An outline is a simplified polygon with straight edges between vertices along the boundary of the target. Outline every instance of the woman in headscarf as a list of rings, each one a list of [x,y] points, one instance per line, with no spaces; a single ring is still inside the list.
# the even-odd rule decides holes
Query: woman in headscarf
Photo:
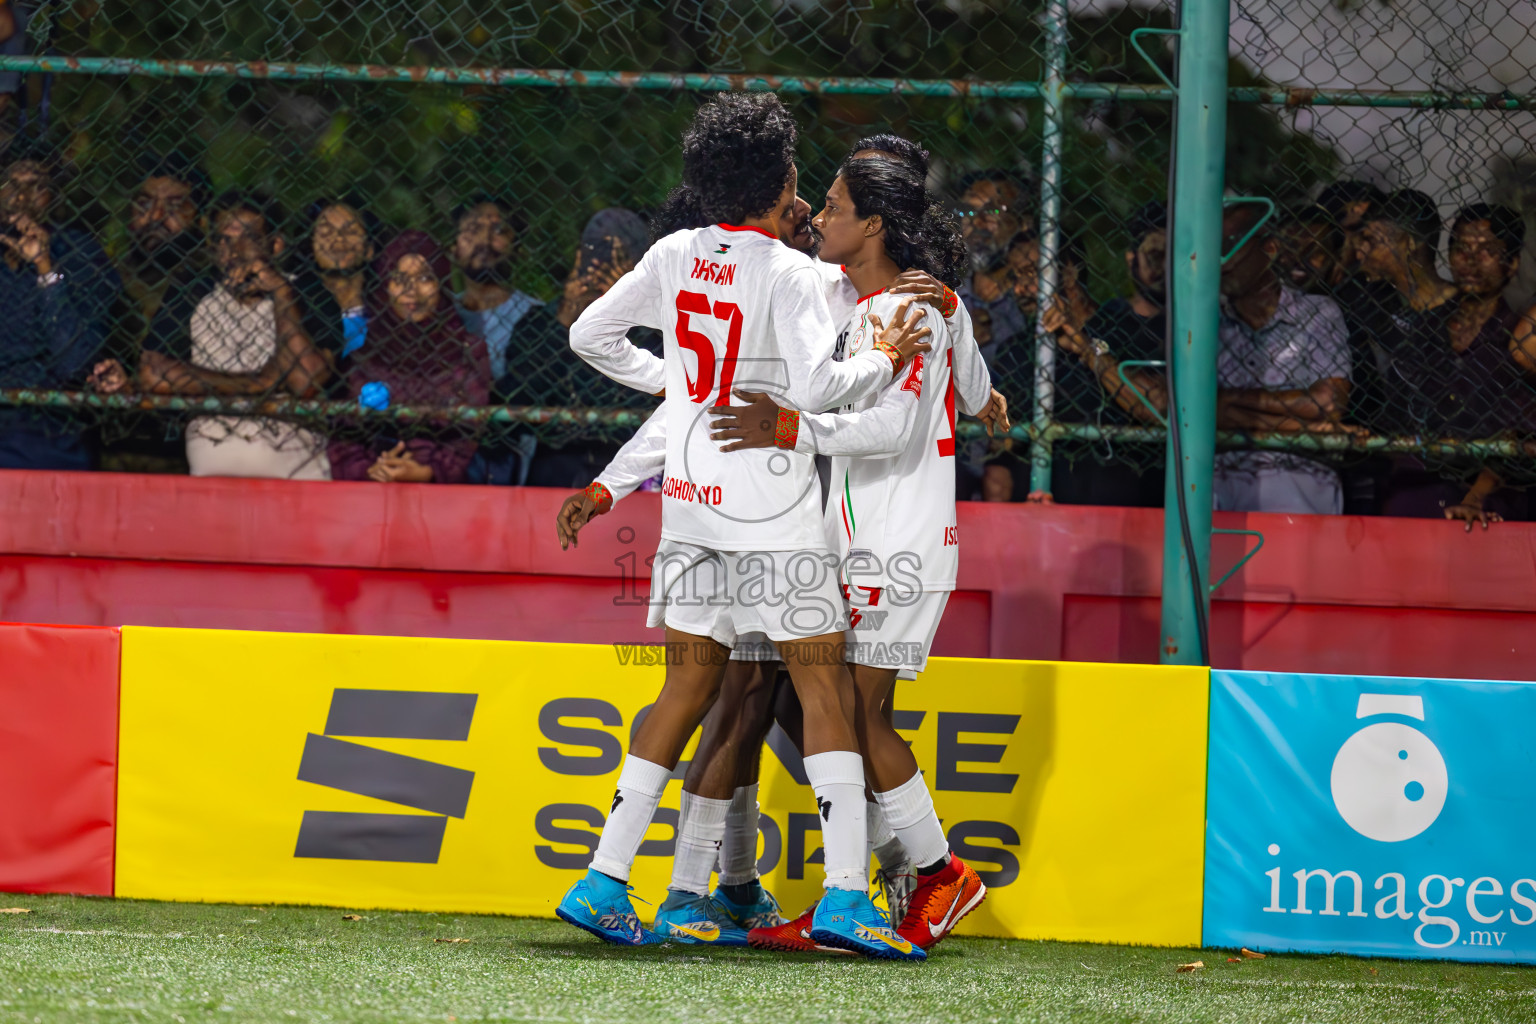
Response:
[[[467,331],[455,309],[447,285],[451,267],[443,250],[422,231],[405,231],[385,248],[376,265],[378,283],[370,299],[366,344],[353,353],[346,374],[348,393],[365,407],[483,405],[487,402],[490,372],[485,342]],[[460,483],[477,446],[473,440],[439,432],[440,439],[418,436],[402,439],[381,430],[372,444],[337,440],[330,445],[333,479],[382,481]]]

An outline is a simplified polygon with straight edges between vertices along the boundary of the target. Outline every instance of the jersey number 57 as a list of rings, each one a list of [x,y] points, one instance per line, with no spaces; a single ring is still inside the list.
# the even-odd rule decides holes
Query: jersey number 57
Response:
[[[690,401],[704,403],[715,389],[717,355],[714,343],[707,335],[690,328],[690,315],[708,316],[729,323],[724,356],[720,361],[719,390],[719,404],[729,404],[743,328],[743,316],[738,306],[733,302],[719,301],[711,305],[710,299],[702,293],[680,290],[675,303],[678,315],[676,330],[679,347],[694,354],[696,361],[696,373],[689,378],[684,367]]]

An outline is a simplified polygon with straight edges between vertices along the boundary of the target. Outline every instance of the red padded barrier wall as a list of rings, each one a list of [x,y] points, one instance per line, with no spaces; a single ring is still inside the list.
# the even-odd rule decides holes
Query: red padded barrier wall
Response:
[[[616,603],[621,591],[617,580],[590,577],[444,572],[0,555],[0,614],[16,621],[66,617],[93,624],[111,622],[134,625],[589,643],[661,643],[663,630],[644,627],[644,610],[630,603]],[[957,657],[988,657],[989,594],[962,590],[953,594],[935,642],[935,654]]]
[[[560,552],[551,523],[565,492],[540,489],[268,481],[0,471],[0,618],[104,624],[191,625],[266,629],[599,642],[650,638],[634,600],[646,592],[645,561],[658,543],[659,497],[638,493],[589,526],[578,549]],[[1536,622],[1536,524],[1504,524],[1468,535],[1456,524],[1434,520],[1217,514],[1217,526],[1262,530],[1267,547],[1215,595],[1214,660],[1219,667],[1300,671],[1435,673],[1483,678],[1530,678]],[[935,644],[936,653],[955,656],[1140,661],[1157,660],[1162,518],[1160,510],[962,503],[960,584]],[[1217,574],[1239,559],[1247,538],[1217,537],[1212,566]]]
[[[0,624],[0,891],[113,894],[113,871],[120,637],[117,629]]]

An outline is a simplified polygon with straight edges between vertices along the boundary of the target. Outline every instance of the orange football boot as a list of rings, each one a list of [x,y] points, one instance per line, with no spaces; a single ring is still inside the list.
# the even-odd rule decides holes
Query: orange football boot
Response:
[[[959,921],[981,904],[987,891],[977,873],[957,856],[951,854],[948,864],[933,875],[918,876],[916,889],[912,892],[906,915],[896,930],[903,938],[925,950],[931,948],[952,931]]]
[[[849,955],[856,955],[849,951],[818,944],[812,941],[809,936],[817,904],[814,903],[797,918],[776,926],[751,929],[748,933],[748,945],[753,948],[780,952],[807,953],[821,952]]]

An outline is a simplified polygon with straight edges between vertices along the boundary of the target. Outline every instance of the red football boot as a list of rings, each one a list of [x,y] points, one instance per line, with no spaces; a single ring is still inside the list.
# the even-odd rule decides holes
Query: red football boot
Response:
[[[814,903],[795,919],[773,927],[751,929],[748,933],[748,945],[753,948],[782,952],[805,953],[819,952],[852,955],[850,951],[817,944],[810,939],[809,934],[817,904]]]
[[[945,867],[931,875],[917,877],[917,886],[910,898],[907,914],[896,930],[904,938],[913,944],[927,950],[949,934],[962,918],[980,905],[986,894],[986,888],[975,871],[953,853]]]

